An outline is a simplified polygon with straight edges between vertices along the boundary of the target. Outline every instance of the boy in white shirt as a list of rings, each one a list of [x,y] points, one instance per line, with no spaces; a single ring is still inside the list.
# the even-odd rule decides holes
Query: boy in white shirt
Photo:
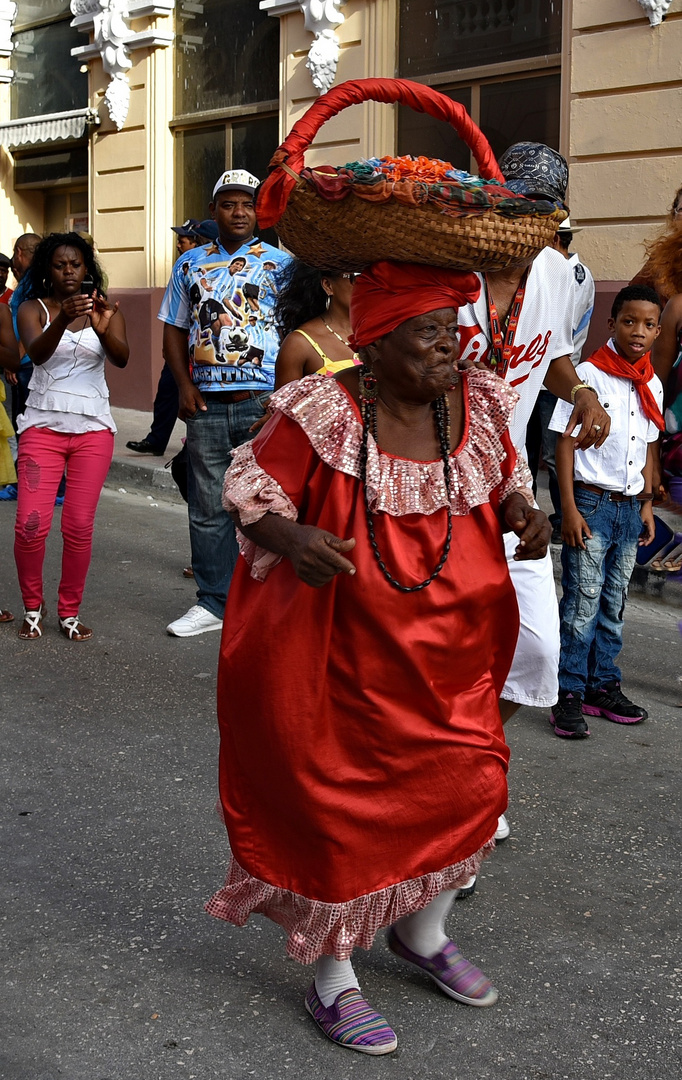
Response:
[[[612,339],[575,369],[579,377],[593,388],[611,418],[611,434],[600,449],[575,450],[575,438],[567,436],[557,438],[556,462],[563,514],[562,531],[563,596],[560,604],[561,648],[559,667],[559,698],[549,717],[556,735],[566,738],[584,738],[590,735],[584,714],[602,716],[616,723],[631,724],[645,720],[648,712],[628,700],[620,689],[621,673],[615,662],[622,647],[623,616],[629,580],[634,566],[637,545],[648,543],[655,536],[652,506],[652,449],[662,427],[663,386],[653,371],[649,351],[659,332],[661,302],[653,289],[630,285],[615,296],[609,323]],[[564,433],[571,406],[559,399],[549,428]]]

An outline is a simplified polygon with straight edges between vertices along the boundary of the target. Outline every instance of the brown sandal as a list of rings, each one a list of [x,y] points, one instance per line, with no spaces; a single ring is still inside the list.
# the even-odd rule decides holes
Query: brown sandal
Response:
[[[14,620],[14,615],[8,610],[0,609],[0,623],[10,622]]]
[[[42,605],[38,610],[25,610],[22,625],[18,632],[18,637],[23,640],[33,640],[41,637],[43,632],[42,622],[47,613],[46,608]]]
[[[69,639],[75,641],[83,641],[90,640],[93,635],[92,629],[86,627],[80,621],[77,615],[72,617],[59,617],[59,629]]]

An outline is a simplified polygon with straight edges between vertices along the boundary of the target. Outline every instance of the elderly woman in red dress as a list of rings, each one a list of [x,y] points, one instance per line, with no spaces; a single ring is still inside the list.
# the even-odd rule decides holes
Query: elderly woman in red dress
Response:
[[[363,998],[349,958],[356,945],[369,949],[379,928],[388,927],[388,949],[429,975],[445,994],[468,1005],[487,1006],[498,1000],[495,988],[444,933],[444,921],[457,890],[493,849],[497,819],[507,806],[506,772],[509,758],[496,701],[514,654],[519,616],[504,557],[502,533],[511,529],[519,536],[517,558],[540,558],[551,532],[544,514],[532,508],[528,469],[516,456],[506,426],[518,395],[493,374],[474,368],[458,373],[457,308],[476,297],[479,286],[475,276],[418,266],[378,263],[360,276],[352,292],[351,325],[363,364],[331,378],[316,374],[284,387],[271,399],[273,415],[256,439],[237,450],[225,481],[224,502],[241,530],[241,554],[228,599],[219,670],[220,794],[232,855],[225,885],[207,904],[209,913],[242,926],[252,912],[264,914],[286,929],[288,954],[303,964],[317,963],[304,1005],[327,1036],[341,1045],[370,1054],[388,1053],[398,1045],[395,1032]]]

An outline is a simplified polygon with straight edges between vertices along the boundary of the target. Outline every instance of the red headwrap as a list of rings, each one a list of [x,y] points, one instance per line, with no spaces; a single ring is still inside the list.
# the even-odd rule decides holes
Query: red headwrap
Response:
[[[480,281],[475,274],[423,265],[380,261],[365,269],[355,282],[351,296],[350,320],[353,333],[348,343],[356,350],[374,342],[410,318],[436,310],[451,307],[457,309],[465,304],[475,301],[480,292]]]

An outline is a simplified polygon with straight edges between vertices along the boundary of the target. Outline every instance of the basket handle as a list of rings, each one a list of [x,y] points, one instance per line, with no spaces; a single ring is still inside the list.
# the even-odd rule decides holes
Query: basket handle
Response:
[[[347,107],[370,100],[391,104],[399,103],[449,123],[469,148],[477,163],[482,177],[504,182],[490,144],[462,105],[428,86],[403,79],[376,78],[347,81],[333,88],[319,98],[295,124],[272,158],[269,175],[260,188],[257,199],[257,212],[259,227],[264,228],[273,226],[284,213],[289,195],[293,189],[304,166],[304,154],[324,123]]]

